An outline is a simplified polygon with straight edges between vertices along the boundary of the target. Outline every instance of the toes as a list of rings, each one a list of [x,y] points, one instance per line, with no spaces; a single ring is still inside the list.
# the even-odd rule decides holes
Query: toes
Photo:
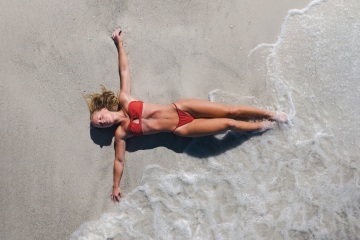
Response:
[[[273,116],[272,118],[271,116],[271,119],[280,123],[288,123],[289,119],[288,121],[288,115],[286,113],[282,112],[275,112]]]

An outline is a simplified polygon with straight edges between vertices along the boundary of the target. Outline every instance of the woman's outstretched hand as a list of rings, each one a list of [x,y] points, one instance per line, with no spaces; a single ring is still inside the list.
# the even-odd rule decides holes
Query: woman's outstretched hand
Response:
[[[114,42],[116,45],[117,46],[121,43],[123,42],[123,33],[120,28],[116,28],[112,34],[112,38]]]
[[[120,200],[122,197],[122,193],[120,189],[120,187],[113,187],[111,195],[111,199],[114,203],[119,202],[120,202]]]

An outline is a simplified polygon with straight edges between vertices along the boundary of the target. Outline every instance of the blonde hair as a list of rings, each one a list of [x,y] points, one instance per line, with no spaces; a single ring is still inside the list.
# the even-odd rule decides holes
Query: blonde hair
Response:
[[[113,91],[107,90],[105,86],[101,84],[101,94],[97,93],[87,94],[83,94],[83,97],[87,104],[90,112],[90,119],[96,111],[102,110],[100,109],[105,108],[111,111],[115,112],[120,110],[120,107],[118,97],[118,93],[116,96]]]

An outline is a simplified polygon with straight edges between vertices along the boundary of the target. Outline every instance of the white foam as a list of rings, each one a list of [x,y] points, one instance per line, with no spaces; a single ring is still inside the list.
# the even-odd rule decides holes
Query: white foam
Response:
[[[217,90],[208,93],[211,101],[236,104],[248,104],[269,109],[288,111],[293,123],[291,128],[283,126],[243,141],[244,135],[230,134],[233,142],[229,143],[224,135],[215,141],[208,139],[194,139],[185,150],[189,153],[206,153],[214,149],[224,149],[224,153],[200,160],[183,154],[177,170],[168,171],[158,166],[151,166],[144,170],[142,184],[122,201],[117,214],[104,214],[100,220],[83,224],[70,239],[250,239],[356,239],[358,234],[359,224],[360,174],[359,151],[352,147],[360,144],[358,96],[360,86],[357,79],[360,75],[359,44],[354,42],[360,35],[355,26],[360,26],[360,5],[355,0],[341,1],[313,1],[306,9],[289,11],[276,44],[261,44],[249,54],[252,63],[266,59],[266,79],[258,72],[248,74],[258,81],[266,81],[266,89],[261,89],[261,94],[248,97]],[[342,55],[341,62],[332,61]],[[264,84],[253,85],[261,88]]]

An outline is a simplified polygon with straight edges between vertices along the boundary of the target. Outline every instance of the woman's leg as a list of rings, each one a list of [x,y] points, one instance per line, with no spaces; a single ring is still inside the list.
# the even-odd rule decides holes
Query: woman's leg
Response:
[[[177,102],[176,103],[179,109],[189,113],[195,118],[264,118],[280,122],[287,122],[288,119],[285,113],[274,112],[253,107],[247,106],[230,106],[218,103],[203,100],[195,99],[184,99]]]
[[[254,122],[238,121],[233,119],[225,118],[214,118],[210,119],[196,119],[191,122],[176,129],[174,133],[181,136],[192,137],[198,137],[212,135],[222,133],[228,130],[231,130],[239,132],[250,131],[264,131],[274,127],[276,123],[271,121]]]

